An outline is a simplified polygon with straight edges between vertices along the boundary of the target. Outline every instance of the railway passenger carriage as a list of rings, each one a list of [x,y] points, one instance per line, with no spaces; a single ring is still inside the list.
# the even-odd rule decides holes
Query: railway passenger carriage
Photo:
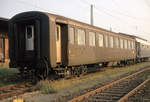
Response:
[[[150,42],[149,42],[146,40],[140,37],[135,36],[122,33],[120,33],[120,34],[128,36],[134,39],[135,39],[135,43],[136,55],[136,62],[148,61],[150,57]]]
[[[110,32],[106,30],[98,28],[88,25],[81,25],[83,24],[78,22],[74,22],[72,23],[68,22],[68,24],[72,26],[69,27],[69,34],[68,34],[70,43],[69,41],[68,44],[69,45],[68,50],[69,54],[68,52],[69,64],[67,65],[71,65],[90,64],[107,62],[114,62],[119,61],[117,62],[133,59],[135,59],[136,55],[135,47],[135,40],[129,37],[125,36],[112,32]],[[73,26],[70,24],[75,24],[75,26]]]
[[[138,62],[143,61],[147,61],[149,59],[150,55],[150,42],[147,41],[147,40],[137,37],[135,37],[135,39],[137,43],[137,60]]]
[[[12,18],[9,23],[10,33],[9,32],[10,58],[10,67],[18,67],[22,71],[32,71],[34,74],[45,77],[48,75],[48,72],[54,71],[60,74],[65,74],[78,75],[85,72],[89,66],[97,64],[101,64],[106,65],[111,62],[115,62],[119,64],[126,64],[127,61],[135,61],[136,57],[136,49],[135,45],[136,41],[134,38],[124,35],[112,32],[93,26],[63,17],[47,13],[39,12],[27,12],[16,15]]]
[[[8,48],[8,19],[4,18],[1,18],[0,16],[0,65],[5,66],[9,67],[8,66],[9,61]]]

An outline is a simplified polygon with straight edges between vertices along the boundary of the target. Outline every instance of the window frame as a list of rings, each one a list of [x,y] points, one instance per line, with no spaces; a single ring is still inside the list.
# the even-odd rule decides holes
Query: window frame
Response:
[[[110,35],[109,38],[109,48],[114,48],[114,36]]]
[[[124,39],[124,49],[127,49],[128,48],[127,44],[128,44],[126,39]]]
[[[120,48],[120,47],[119,44],[120,46],[119,41],[119,37],[118,36],[114,36],[114,44],[116,48]],[[117,42],[116,40],[117,38]]]
[[[136,42],[132,41],[132,49],[136,48],[135,47],[135,43]]]
[[[131,41],[132,40],[128,40],[128,49],[131,49],[131,45],[130,47],[131,43],[130,45]]]
[[[6,44],[5,43],[5,39],[9,39],[5,37],[0,37],[0,48],[1,48],[0,52],[2,55],[1,59],[0,60],[0,61],[5,62],[5,59],[6,55],[5,50]],[[1,53],[1,51],[2,51],[2,52]]]
[[[124,39],[122,38],[121,37],[119,41],[120,43],[120,48],[123,49],[124,49]]]
[[[104,47],[104,35],[100,33],[97,33],[98,39],[98,47]],[[102,41],[102,43],[101,45],[100,40],[99,38],[101,35],[102,39],[101,43]]]
[[[77,45],[81,46],[85,46],[86,44],[86,30],[83,28],[77,28],[77,41]],[[79,32],[78,31],[80,30],[84,31],[84,36],[85,34],[84,39],[84,43],[79,44]]]
[[[89,40],[89,46],[91,47],[95,47],[96,45],[96,32],[92,31],[88,31],[88,35],[89,37],[88,42]],[[92,34],[93,32],[94,36],[94,40],[92,40],[93,42],[91,44],[90,37],[90,32]],[[92,37],[93,37],[93,36],[92,35]]]
[[[109,48],[109,35],[107,33],[104,37],[105,41],[105,48]],[[107,37],[107,41],[106,39]]]

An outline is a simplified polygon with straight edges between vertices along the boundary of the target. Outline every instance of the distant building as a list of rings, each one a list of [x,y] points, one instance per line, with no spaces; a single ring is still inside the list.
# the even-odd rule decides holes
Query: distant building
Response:
[[[1,18],[0,16],[0,64],[3,63],[8,63],[9,61],[8,46],[8,19],[5,18]]]

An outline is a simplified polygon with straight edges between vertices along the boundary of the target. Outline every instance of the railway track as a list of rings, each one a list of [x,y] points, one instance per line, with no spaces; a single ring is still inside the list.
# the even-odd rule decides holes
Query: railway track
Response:
[[[117,102],[137,102],[137,101],[140,102],[140,101],[138,101],[138,99],[138,97],[132,97],[136,94],[139,93],[140,97],[142,94],[145,94],[139,91],[143,89],[141,88],[144,88],[149,82],[150,84],[150,78],[146,80],[135,88],[123,97]],[[149,102],[150,101],[150,97],[149,96],[149,101],[146,102]],[[150,89],[149,88],[149,90],[150,90]],[[142,100],[142,102],[143,102],[143,101]]]
[[[73,99],[68,102],[126,102],[130,96],[131,97],[138,89],[139,91],[139,88],[143,87],[144,84],[150,81],[150,79],[146,81],[145,82],[145,77],[150,74],[150,68],[146,68],[148,69],[145,69],[141,71],[135,73],[119,80],[113,82],[107,85],[90,92],[87,93],[83,95]]]
[[[36,89],[33,85],[32,83],[28,82],[27,83],[23,83],[19,84],[11,85],[4,87],[0,87],[0,100],[14,96],[18,95],[23,94],[26,92],[30,92],[35,90]]]
[[[123,98],[127,100],[127,102],[150,102],[150,78],[148,79],[141,84],[141,85],[136,88],[131,92],[130,93],[132,94],[127,95],[125,95],[127,96]]]

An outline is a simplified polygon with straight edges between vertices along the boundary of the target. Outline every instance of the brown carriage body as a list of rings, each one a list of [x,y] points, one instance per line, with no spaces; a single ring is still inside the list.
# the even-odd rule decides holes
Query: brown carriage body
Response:
[[[116,62],[128,60],[132,60],[136,59],[135,39],[131,37],[113,32],[87,24],[74,20],[60,16],[52,14],[40,12],[26,12],[17,15],[12,18],[9,23],[10,29],[10,36],[9,34],[10,42],[10,52],[9,50],[11,60],[10,65],[12,67],[16,67],[34,65],[40,62],[39,61],[39,60],[46,57],[49,61],[50,67],[55,68],[59,65],[64,66],[75,66],[92,64],[96,64],[106,62]],[[24,35],[23,31],[25,31],[24,25],[28,25],[31,24],[35,26],[35,41],[34,39],[35,47],[35,51],[31,53],[27,52],[23,49],[25,49]],[[79,35],[78,32],[79,29],[82,29],[85,33],[85,44],[83,45],[79,45],[78,38]],[[89,32],[93,32],[95,35],[95,44],[94,46],[90,46],[89,37]],[[70,42],[70,30],[71,26],[74,30],[74,42],[72,45]],[[112,37],[113,41],[113,46],[112,48],[110,47],[111,43],[108,38],[108,44],[107,48],[106,45],[105,36]],[[98,46],[99,42],[98,36],[100,33],[103,37],[103,46]],[[120,39],[122,39],[123,41],[123,48],[121,48]],[[119,40],[117,47],[115,43],[115,38]],[[125,47],[124,40],[126,40],[127,41],[126,45],[126,49]],[[131,47],[131,42],[133,43],[132,48]],[[19,44],[23,44],[20,47],[19,46],[18,48]],[[21,32],[17,32],[20,31],[16,29],[20,29]],[[130,44],[127,44],[129,40]]]
[[[62,52],[61,50],[62,57],[62,61],[61,63],[66,66],[73,66],[91,64],[95,64],[105,62],[113,62],[117,61],[117,62],[126,60],[135,59],[136,59],[136,50],[134,47],[133,49],[129,48],[120,48],[120,43],[118,49],[116,46],[114,41],[113,48],[110,48],[109,46],[110,43],[108,38],[108,47],[105,46],[105,38],[104,38],[107,34],[108,37],[111,36],[113,37],[113,40],[116,36],[119,40],[121,39],[131,41],[135,44],[135,39],[131,38],[131,37],[113,32],[97,27],[74,20],[70,19],[61,16],[49,14],[48,15],[53,25],[52,26],[56,26],[54,25],[59,24],[63,26],[66,26],[66,31],[61,31],[63,32],[61,36],[62,36]],[[78,29],[83,29],[85,32],[85,45],[78,45]],[[89,32],[94,32],[95,34],[95,46],[90,46],[89,43]],[[70,27],[74,28],[74,42],[73,44],[69,43],[69,33],[70,35],[69,29]],[[98,34],[102,34],[103,36],[103,47],[99,47],[98,44]],[[57,65],[56,58],[56,56],[55,55],[54,61],[54,65]],[[55,30],[56,29],[50,29],[51,33],[51,34],[56,34],[51,32],[55,32]],[[50,42],[54,45],[56,41],[52,41],[54,42]],[[57,51],[53,49],[53,53]],[[57,53],[53,54],[54,55]],[[54,28],[56,27],[52,27]],[[54,36],[56,35],[52,35]]]

